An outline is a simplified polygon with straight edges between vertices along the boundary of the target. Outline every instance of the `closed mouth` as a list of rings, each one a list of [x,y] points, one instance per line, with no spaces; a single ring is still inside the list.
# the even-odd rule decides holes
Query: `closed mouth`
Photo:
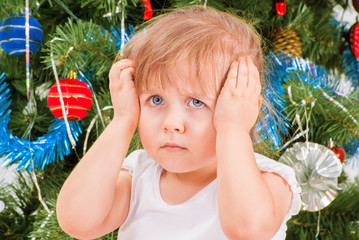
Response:
[[[185,148],[173,143],[167,143],[165,144],[160,148],[171,151],[178,151],[187,149]]]

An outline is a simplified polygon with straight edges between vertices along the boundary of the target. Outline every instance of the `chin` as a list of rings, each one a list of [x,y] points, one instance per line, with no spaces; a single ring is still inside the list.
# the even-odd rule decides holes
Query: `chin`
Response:
[[[185,173],[193,171],[194,169],[183,166],[177,164],[165,163],[158,162],[161,166],[162,168],[168,172],[175,173]]]

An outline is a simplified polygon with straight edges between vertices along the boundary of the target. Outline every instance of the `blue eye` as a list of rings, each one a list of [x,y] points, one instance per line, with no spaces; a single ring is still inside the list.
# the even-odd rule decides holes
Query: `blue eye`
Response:
[[[204,103],[201,101],[197,99],[194,99],[194,98],[190,100],[189,105],[190,106],[196,108],[200,108],[204,106]]]
[[[160,96],[156,95],[152,96],[151,96],[149,100],[150,104],[154,106],[158,106],[162,104],[163,104],[163,100]]]

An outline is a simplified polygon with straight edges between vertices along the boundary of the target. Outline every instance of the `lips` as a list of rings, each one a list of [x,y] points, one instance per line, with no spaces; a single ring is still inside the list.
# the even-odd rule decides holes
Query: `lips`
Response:
[[[185,148],[180,146],[174,143],[165,143],[161,148],[168,151],[181,151],[187,149]]]

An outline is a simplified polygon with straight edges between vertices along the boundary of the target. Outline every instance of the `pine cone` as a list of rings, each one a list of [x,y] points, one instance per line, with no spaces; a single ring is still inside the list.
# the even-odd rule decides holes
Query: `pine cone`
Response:
[[[286,54],[290,54],[291,56],[301,58],[301,39],[297,33],[292,29],[291,28],[287,28],[285,29],[278,31],[280,32],[275,33],[273,38],[274,52],[278,51],[282,51]]]

